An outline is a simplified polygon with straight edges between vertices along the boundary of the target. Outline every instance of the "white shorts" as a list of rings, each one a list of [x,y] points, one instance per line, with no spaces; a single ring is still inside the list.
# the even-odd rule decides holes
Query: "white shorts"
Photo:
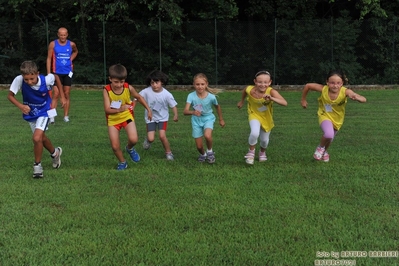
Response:
[[[40,117],[35,121],[30,121],[28,122],[31,128],[33,134],[36,129],[41,129],[39,130],[46,131],[48,128],[49,118],[47,117]]]

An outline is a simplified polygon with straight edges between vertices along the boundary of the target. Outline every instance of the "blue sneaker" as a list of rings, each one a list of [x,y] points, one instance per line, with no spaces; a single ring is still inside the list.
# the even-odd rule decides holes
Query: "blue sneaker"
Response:
[[[207,157],[208,156],[204,155],[200,154],[198,158],[198,161],[201,162],[201,163],[206,161]]]
[[[117,168],[117,170],[123,170],[127,168],[127,166],[128,166],[126,161],[124,162],[119,162]]]
[[[211,164],[215,163],[215,157],[214,152],[208,152],[207,155],[207,162]]]
[[[139,162],[140,161],[140,157],[136,150],[135,150],[133,146],[131,149],[127,149],[129,148],[126,146],[126,150],[130,155],[131,159],[135,162]]]

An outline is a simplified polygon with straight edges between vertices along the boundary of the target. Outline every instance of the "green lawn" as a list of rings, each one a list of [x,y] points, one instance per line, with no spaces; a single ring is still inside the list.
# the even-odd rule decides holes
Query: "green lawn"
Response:
[[[47,133],[54,145],[63,147],[62,166],[57,170],[52,170],[50,156],[45,151],[43,161],[44,179],[32,179],[33,148],[29,126],[22,119],[20,111],[6,100],[7,91],[0,91],[0,150],[0,265],[315,265],[317,260],[335,259],[330,252],[338,252],[339,259],[355,261],[357,265],[399,265],[399,258],[373,258],[367,255],[369,251],[399,251],[399,182],[398,148],[399,144],[399,95],[398,90],[358,91],[369,100],[364,104],[348,100],[345,123],[330,147],[330,163],[315,162],[312,156],[321,136],[316,114],[318,93],[313,92],[308,95],[309,108],[305,110],[300,107],[301,93],[296,91],[281,91],[288,102],[288,107],[275,105],[274,115],[276,127],[271,132],[267,162],[247,166],[243,158],[248,148],[247,142],[249,131],[246,109],[238,110],[236,106],[242,92],[225,92],[218,96],[227,126],[223,129],[216,123],[213,135],[216,163],[212,165],[197,163],[197,152],[191,134],[190,117],[182,115],[188,91],[172,92],[179,104],[179,122],[169,121],[167,133],[176,161],[166,161],[161,143],[157,138],[149,151],[142,149],[145,131],[142,105],[135,108],[139,139],[137,149],[143,159],[137,165],[130,160],[128,170],[116,171],[117,160],[110,147],[103,109],[101,91],[72,91],[70,123],[64,123],[61,116],[57,117],[55,125],[51,125]],[[366,251],[367,257],[342,256],[344,251]],[[121,134],[122,146],[127,140],[123,130]]]

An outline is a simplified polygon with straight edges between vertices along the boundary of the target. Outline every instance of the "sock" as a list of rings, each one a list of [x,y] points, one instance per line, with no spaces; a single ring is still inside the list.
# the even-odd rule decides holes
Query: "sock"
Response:
[[[208,150],[210,149],[207,149],[207,153],[212,152],[214,151],[212,149]]]
[[[53,157],[55,157],[57,153],[57,150],[56,147],[54,151],[51,155],[51,157],[55,158]]]
[[[35,161],[34,165],[36,166],[41,164],[41,162],[36,163]]]

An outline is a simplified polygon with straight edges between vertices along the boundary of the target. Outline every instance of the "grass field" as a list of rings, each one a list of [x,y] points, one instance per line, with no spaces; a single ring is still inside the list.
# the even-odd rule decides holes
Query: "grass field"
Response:
[[[246,109],[238,110],[236,104],[240,98],[240,92],[226,92],[218,95],[227,127],[221,128],[215,123],[214,137],[215,165],[201,164],[196,161],[198,155],[191,134],[190,117],[182,115],[188,91],[172,92],[179,104],[179,122],[170,121],[167,133],[176,161],[167,161],[158,138],[147,152],[142,148],[145,132],[143,109],[139,104],[135,109],[139,138],[137,149],[143,159],[137,164],[130,161],[126,171],[115,171],[117,161],[110,148],[102,103],[101,91],[72,91],[70,123],[65,123],[58,116],[55,125],[51,125],[47,134],[55,145],[63,147],[62,166],[57,170],[52,170],[50,156],[45,151],[43,160],[44,178],[39,180],[32,179],[33,148],[29,126],[22,120],[20,111],[6,99],[7,91],[0,91],[0,148],[0,265],[315,265],[318,260],[338,259],[362,265],[399,265],[399,258],[377,258],[369,256],[369,251],[399,251],[399,166],[398,161],[399,133],[399,95],[398,90],[358,91],[369,100],[365,105],[348,100],[345,124],[330,147],[330,163],[314,161],[312,155],[321,135],[317,120],[317,92],[308,95],[309,108],[305,110],[300,107],[300,91],[281,91],[288,102],[288,107],[275,106],[274,114],[276,127],[272,131],[268,151],[268,161],[249,166],[244,162],[249,131]],[[366,257],[357,257],[343,251],[365,251]],[[121,137],[124,146],[126,138],[122,130]]]

